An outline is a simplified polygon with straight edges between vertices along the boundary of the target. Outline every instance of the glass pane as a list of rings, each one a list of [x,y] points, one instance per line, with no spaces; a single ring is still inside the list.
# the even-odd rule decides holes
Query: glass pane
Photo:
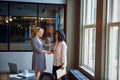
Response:
[[[108,72],[109,76],[109,80],[119,80],[117,79],[118,71],[117,73],[118,69],[117,71],[118,66],[118,62],[119,58],[118,53],[118,27],[111,27],[110,30],[110,40],[109,45],[110,43],[109,50],[109,68]]]
[[[108,17],[106,18],[108,18],[108,22],[120,22],[120,14],[119,16],[120,12],[120,8],[118,7],[120,7],[119,3],[120,5],[120,0],[108,0],[108,12],[107,10],[108,14],[107,13]]]
[[[8,3],[6,3],[0,2],[0,15],[4,16],[3,15],[5,16],[8,15]]]
[[[113,5],[113,12],[112,10],[113,13],[112,22],[120,22],[120,14],[119,16],[120,12],[120,7],[119,9],[120,5],[118,4],[120,4],[120,0],[114,0]]]
[[[95,38],[96,34],[95,36],[96,32],[95,28],[85,28],[85,34],[84,41],[85,39],[84,52],[84,65],[86,66],[93,71],[94,71],[95,63]]]
[[[109,36],[109,42],[108,46],[109,44],[108,51],[108,62],[107,60],[108,64],[107,66],[108,71],[106,72],[108,72],[107,76],[108,74],[107,78],[110,80],[120,80],[119,78],[120,72],[119,73],[120,69],[120,63],[119,65],[120,61],[119,62],[120,58],[119,55],[120,45],[119,47],[120,41],[120,34],[119,36],[120,32],[120,25],[119,27],[120,23],[120,14],[119,16],[120,12],[120,10],[119,6],[120,8],[119,2],[120,4],[120,0],[108,0],[107,13],[107,20],[109,32],[108,34]]]
[[[84,8],[83,12],[84,11],[83,15],[84,19],[83,17],[84,22],[83,20],[84,25],[96,24],[96,0],[84,0]]]
[[[81,56],[82,60],[82,64],[83,64],[82,66],[86,68],[87,68],[87,72],[89,69],[89,73],[90,71],[94,76],[95,62],[95,45],[96,39],[95,41],[96,37],[96,27],[95,29],[96,25],[95,27],[96,23],[96,10],[97,0],[84,0],[83,3],[84,1],[84,5],[82,11],[83,9],[82,13],[83,11],[83,36],[82,41],[81,39],[83,45],[82,46],[82,51],[83,49],[82,54],[82,58]]]
[[[12,16],[11,19],[12,17],[12,21],[10,23],[10,28],[11,32],[10,37],[10,50],[31,50],[32,49],[30,45],[30,39],[32,27],[36,26],[35,25],[35,21],[38,19],[35,17],[20,17]]]
[[[19,3],[10,3],[10,16],[36,16],[37,14],[37,5],[35,4],[25,4],[21,3],[23,4]]]
[[[10,50],[32,50],[30,43],[30,39],[32,28],[33,27],[34,27],[38,24],[36,23],[37,19],[37,5],[35,4],[25,4],[11,3],[10,6],[10,16],[9,18],[11,19],[9,23],[10,25]]]
[[[45,39],[46,37],[50,37],[51,39],[52,42],[54,39],[53,34],[54,36],[54,31],[60,29],[64,29],[64,6],[62,5],[54,5],[56,4],[48,5],[47,4],[41,5],[40,3],[39,8],[39,20],[38,25],[44,28],[45,31],[44,34]]]
[[[8,22],[6,18],[6,17],[8,14],[8,3],[6,3],[0,2],[0,50],[8,50],[8,23],[7,25]]]

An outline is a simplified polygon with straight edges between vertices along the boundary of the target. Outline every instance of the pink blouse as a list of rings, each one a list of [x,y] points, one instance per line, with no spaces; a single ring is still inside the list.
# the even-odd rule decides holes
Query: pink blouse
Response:
[[[57,42],[54,48],[54,66],[58,66],[62,65],[63,62],[65,67],[66,67],[67,63],[67,46],[65,42],[66,41],[62,41],[58,43]]]

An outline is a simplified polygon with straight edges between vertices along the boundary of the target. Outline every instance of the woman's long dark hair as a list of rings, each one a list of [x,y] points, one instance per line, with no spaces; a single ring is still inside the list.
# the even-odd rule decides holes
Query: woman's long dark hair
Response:
[[[58,30],[56,31],[55,32],[54,36],[55,38],[55,34],[58,33],[58,42],[61,41],[65,40],[64,41],[66,40],[66,37],[63,31],[62,30]],[[56,41],[56,37],[54,41],[55,43]]]

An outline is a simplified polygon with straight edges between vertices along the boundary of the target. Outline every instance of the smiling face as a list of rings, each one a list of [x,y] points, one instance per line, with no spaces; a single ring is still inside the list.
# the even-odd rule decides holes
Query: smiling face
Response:
[[[41,37],[42,37],[44,33],[44,30],[40,28],[38,32],[40,38]]]
[[[41,27],[37,33],[37,36],[40,37],[42,37],[44,33],[44,31]]]

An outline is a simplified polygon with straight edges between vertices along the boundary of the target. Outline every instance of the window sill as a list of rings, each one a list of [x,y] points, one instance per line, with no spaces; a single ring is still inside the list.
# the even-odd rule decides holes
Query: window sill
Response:
[[[85,67],[83,66],[78,66],[89,74],[94,77],[94,73]]]

